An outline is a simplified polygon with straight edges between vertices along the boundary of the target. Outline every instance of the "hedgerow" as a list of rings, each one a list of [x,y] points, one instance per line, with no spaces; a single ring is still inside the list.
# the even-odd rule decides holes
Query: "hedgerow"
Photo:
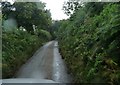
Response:
[[[32,57],[33,53],[41,46],[46,42],[48,41],[48,38],[46,37],[39,36],[39,37],[36,35],[32,35],[26,31],[17,30],[19,31],[15,32],[9,32],[3,31],[2,38],[2,77],[5,78],[9,78],[14,77],[16,73],[25,62],[31,57]]]
[[[71,17],[70,19],[61,21],[62,22],[60,27],[58,30],[58,42],[59,40],[61,54],[66,62],[67,65],[69,69],[69,71],[73,76],[74,82],[81,83],[106,83],[115,84],[120,83],[120,56],[120,10],[120,4],[118,3],[109,3],[105,5],[100,13],[95,14],[92,12],[94,15],[95,16],[90,16],[90,11],[92,9],[85,9],[85,7],[82,7],[77,10]]]

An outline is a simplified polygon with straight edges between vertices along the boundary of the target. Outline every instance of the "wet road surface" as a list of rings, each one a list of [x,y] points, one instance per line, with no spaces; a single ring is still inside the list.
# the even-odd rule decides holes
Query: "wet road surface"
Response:
[[[33,81],[34,83],[39,81],[40,84],[40,82],[45,83],[47,82],[52,83],[56,83],[54,82],[61,83],[69,83],[71,82],[71,78],[69,74],[67,74],[67,69],[65,64],[59,52],[58,46],[58,42],[56,41],[51,41],[47,43],[44,46],[37,50],[35,54],[23,65],[17,73],[15,77],[17,78],[15,79],[21,79],[21,81],[25,81],[24,82],[29,79],[30,80],[31,78],[31,82]],[[10,82],[10,80],[7,80],[7,82]]]

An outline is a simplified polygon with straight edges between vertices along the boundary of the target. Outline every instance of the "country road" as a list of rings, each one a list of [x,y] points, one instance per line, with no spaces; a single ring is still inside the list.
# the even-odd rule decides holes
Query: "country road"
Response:
[[[15,81],[14,80],[17,82],[15,79],[22,79],[21,81],[22,81],[26,82],[25,79],[31,79],[31,82],[33,79],[35,84],[35,82],[39,82],[37,81],[38,79],[40,84],[42,81],[42,83],[46,83],[47,81],[47,83],[51,82],[56,83],[54,82],[61,83],[69,83],[71,82],[71,78],[69,74],[67,73],[67,69],[65,64],[59,52],[58,46],[58,42],[56,41],[51,41],[47,43],[39,49],[38,49],[34,55],[22,66],[15,76],[15,78],[11,81]],[[11,82],[10,79],[3,81],[6,82]],[[19,82],[20,82],[19,80],[18,83]]]

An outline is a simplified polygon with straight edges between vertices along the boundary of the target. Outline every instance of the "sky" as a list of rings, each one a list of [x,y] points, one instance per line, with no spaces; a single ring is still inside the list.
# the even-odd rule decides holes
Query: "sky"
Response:
[[[65,13],[64,15],[64,11],[62,9],[64,1],[67,1],[65,0],[41,0],[41,1],[46,3],[46,7],[48,10],[49,8],[52,15],[52,19],[54,20],[58,20],[67,19],[68,17]]]
[[[69,18],[65,13],[64,15],[64,11],[62,9],[64,2],[64,1],[68,1],[66,0],[39,0],[46,3],[46,9],[50,9],[51,15],[53,20],[60,20]],[[13,0],[7,0],[8,1],[12,3],[12,1],[15,1]],[[6,1],[4,0],[2,0],[4,1]],[[30,0],[27,0],[28,1]],[[26,0],[25,0],[25,1],[26,1]]]

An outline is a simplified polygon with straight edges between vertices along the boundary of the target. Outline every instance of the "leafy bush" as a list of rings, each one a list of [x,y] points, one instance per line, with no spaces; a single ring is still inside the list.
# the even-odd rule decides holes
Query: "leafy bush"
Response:
[[[58,38],[60,45],[60,50],[62,55],[64,59],[65,60],[70,72],[73,76],[74,82],[81,83],[106,83],[104,82],[112,84],[120,83],[120,61],[119,63],[120,57],[119,58],[120,52],[120,34],[119,36],[120,30],[120,9],[119,11],[120,6],[119,3],[109,3],[105,5],[104,4],[103,10],[98,14],[97,12],[96,16],[94,13],[94,16],[89,16],[90,9],[86,9],[85,6],[81,8],[78,9],[69,20],[63,21],[62,20],[61,26],[58,31]],[[92,11],[92,15],[94,12],[95,11]]]
[[[22,31],[18,30],[17,32],[4,32],[3,30],[2,43],[2,71],[3,69],[2,76],[4,78],[8,78],[13,77],[18,70],[22,64],[26,62],[33,54],[36,50],[46,42],[49,40],[46,39],[41,37],[40,39],[38,36],[29,34],[27,31]]]
[[[49,32],[45,30],[39,29],[37,32],[38,36],[45,39],[50,40],[51,40],[52,36],[51,36],[50,32]]]

